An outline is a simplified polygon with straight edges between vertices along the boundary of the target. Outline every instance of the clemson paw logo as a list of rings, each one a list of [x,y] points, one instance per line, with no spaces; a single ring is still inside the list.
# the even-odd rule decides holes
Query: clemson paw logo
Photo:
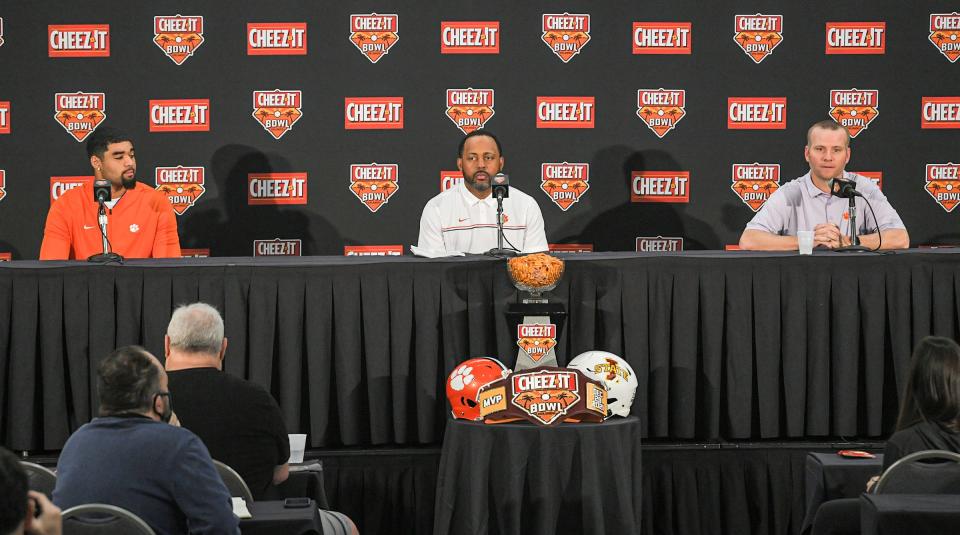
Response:
[[[465,387],[473,382],[475,378],[472,374],[473,368],[465,365],[457,369],[454,373],[450,381],[450,387],[457,391],[462,391]]]

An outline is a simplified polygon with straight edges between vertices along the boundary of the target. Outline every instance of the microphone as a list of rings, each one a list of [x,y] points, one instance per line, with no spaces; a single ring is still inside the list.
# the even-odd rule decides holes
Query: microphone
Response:
[[[111,186],[109,181],[105,179],[95,179],[93,186],[94,201],[100,203],[104,203],[110,200],[111,196]]]
[[[848,180],[841,177],[838,177],[831,180],[830,186],[831,188],[831,193],[835,196],[843,198],[864,197],[860,192],[856,191],[856,182],[852,180]]]
[[[102,249],[102,253],[91,255],[87,260],[91,262],[104,263],[116,262],[123,263],[123,257],[118,254],[111,251],[111,247],[107,235],[107,228],[108,220],[105,205],[111,198],[111,185],[109,181],[105,179],[95,179],[93,185],[94,200],[98,203],[99,207],[98,212],[98,225],[101,233]]]
[[[496,198],[500,199],[509,197],[509,175],[502,173],[497,173],[492,180],[492,193]]]

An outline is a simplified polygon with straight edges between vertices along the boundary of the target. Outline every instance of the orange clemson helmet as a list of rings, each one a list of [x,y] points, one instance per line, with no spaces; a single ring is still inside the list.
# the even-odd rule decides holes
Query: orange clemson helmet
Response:
[[[446,394],[451,407],[451,413],[454,418],[482,421],[477,395],[480,388],[511,373],[499,360],[489,357],[478,357],[469,359],[456,366],[449,376],[446,385]]]

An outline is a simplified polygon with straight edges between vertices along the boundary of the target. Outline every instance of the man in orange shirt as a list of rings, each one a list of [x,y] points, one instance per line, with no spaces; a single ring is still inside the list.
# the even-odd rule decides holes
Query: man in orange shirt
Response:
[[[107,216],[106,235],[111,251],[127,258],[154,258],[179,257],[181,253],[176,219],[172,207],[164,194],[136,180],[136,163],[134,146],[128,135],[116,129],[100,128],[93,133],[87,143],[87,153],[96,178],[110,181],[111,199],[105,203]],[[99,205],[94,199],[92,183],[66,191],[49,209],[40,254],[40,260],[84,259],[103,252],[102,236],[98,220]]]

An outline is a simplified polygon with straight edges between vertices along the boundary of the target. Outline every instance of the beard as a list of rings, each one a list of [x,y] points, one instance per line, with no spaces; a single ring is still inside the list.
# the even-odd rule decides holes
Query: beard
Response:
[[[128,190],[134,189],[137,182],[136,175],[128,179],[121,177],[121,183],[124,188]]]
[[[475,190],[479,192],[485,191],[491,188],[490,174],[486,173],[488,177],[487,181],[478,183],[475,179],[476,173],[469,177],[465,177],[466,182]]]

